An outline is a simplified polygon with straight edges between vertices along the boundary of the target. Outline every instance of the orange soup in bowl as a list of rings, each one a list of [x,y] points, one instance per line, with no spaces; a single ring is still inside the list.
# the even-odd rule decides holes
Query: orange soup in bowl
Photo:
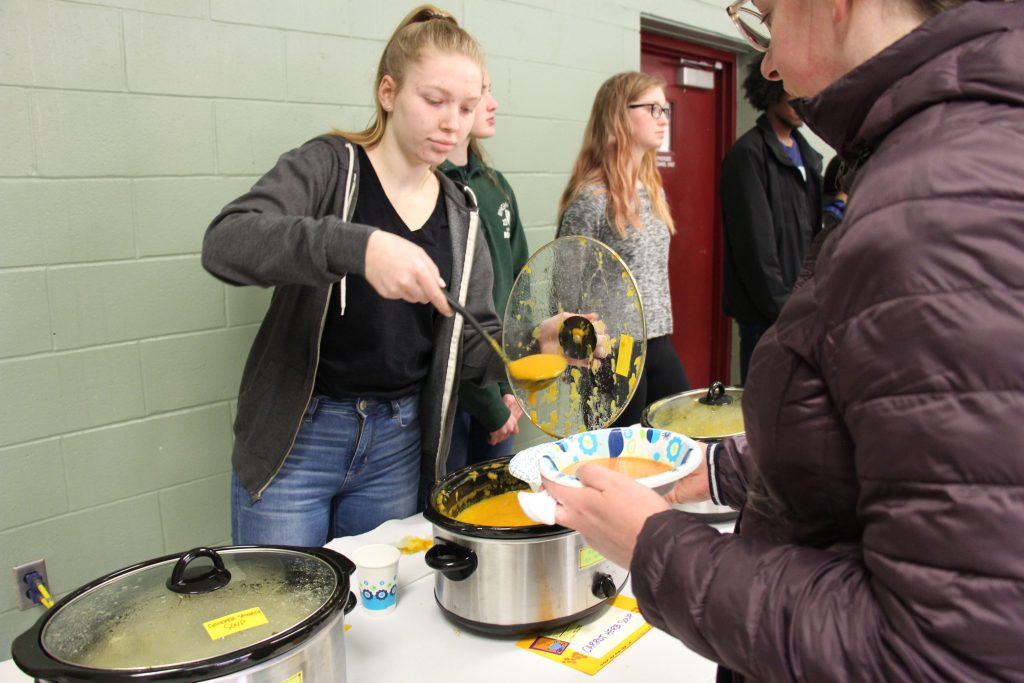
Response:
[[[568,476],[576,476],[577,469],[583,464],[592,463],[625,474],[630,477],[636,479],[652,476],[666,472],[672,469],[671,465],[646,458],[640,458],[625,456],[611,458],[594,458],[572,463],[561,470]]]

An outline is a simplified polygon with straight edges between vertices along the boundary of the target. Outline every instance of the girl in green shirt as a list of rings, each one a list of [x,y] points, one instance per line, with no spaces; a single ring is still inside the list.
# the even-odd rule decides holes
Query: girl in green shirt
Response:
[[[528,260],[529,252],[515,196],[511,187],[502,174],[488,165],[478,141],[495,135],[495,115],[498,105],[491,92],[491,81],[485,68],[483,96],[478,106],[470,135],[448,155],[448,160],[439,167],[449,178],[470,188],[476,196],[480,214],[480,223],[490,251],[494,276],[493,292],[495,307],[499,316],[503,316],[509,294],[516,276]],[[522,413],[508,385],[493,384],[483,387],[471,382],[463,382],[460,387],[458,407],[448,462],[448,470],[510,454],[512,450],[512,438],[518,431],[518,420]]]

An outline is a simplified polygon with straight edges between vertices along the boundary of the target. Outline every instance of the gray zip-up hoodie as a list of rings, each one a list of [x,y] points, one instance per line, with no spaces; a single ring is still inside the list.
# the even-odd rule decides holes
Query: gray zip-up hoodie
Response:
[[[292,445],[313,390],[319,358],[319,348],[329,295],[345,297],[344,277],[349,273],[363,274],[367,241],[375,228],[350,222],[355,208],[359,171],[355,146],[339,136],[321,136],[288,153],[244,195],[227,205],[208,227],[202,249],[202,265],[217,278],[232,285],[275,286],[272,301],[250,351],[240,384],[232,461],[234,471],[255,502],[277,475]],[[495,381],[504,378],[503,366],[482,338],[456,315],[436,326],[430,372],[421,395],[422,473],[435,481],[443,474],[460,380]],[[446,201],[453,256],[449,290],[496,337],[501,329],[491,298],[492,274],[486,241],[479,237],[477,209],[473,193],[437,173]]]

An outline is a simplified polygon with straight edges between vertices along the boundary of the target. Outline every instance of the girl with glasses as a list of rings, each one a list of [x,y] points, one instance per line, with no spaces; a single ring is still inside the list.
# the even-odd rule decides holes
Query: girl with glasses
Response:
[[[274,295],[245,365],[238,401],[233,458],[232,531],[234,543],[318,546],[335,537],[364,533],[387,520],[415,513],[420,474],[433,481],[443,474],[455,409],[458,377],[493,381],[505,377],[501,363],[472,327],[462,336],[441,289],[446,286],[495,334],[501,326],[493,308],[490,263],[472,196],[435,169],[468,136],[482,91],[483,55],[477,43],[445,12],[429,5],[412,10],[385,46],[375,80],[375,114],[367,130],[322,136],[285,155],[250,191],[227,206],[208,228],[203,245],[203,265],[227,284],[275,287]]]
[[[675,230],[655,158],[671,121],[661,78],[638,72],[625,72],[609,78],[598,90],[584,134],[584,141],[560,203],[557,236],[583,235],[602,241],[621,256],[636,278],[647,324],[647,354],[644,369],[631,400],[614,425],[625,426],[639,423],[644,408],[656,400],[691,388],[684,368],[669,340],[673,325],[668,273],[669,241]]]
[[[1024,371],[1024,77],[1024,3],[1019,0],[754,0],[771,34],[761,72],[801,98],[794,105],[808,125],[835,149],[852,174],[844,221],[817,237],[789,299],[753,354],[743,405],[747,435],[707,449],[706,463],[669,494],[674,503],[711,498],[741,511],[735,534],[725,534],[670,509],[668,501],[605,468],[585,466],[577,472],[587,488],[547,487],[559,501],[555,521],[582,531],[591,547],[632,571],[632,586],[646,619],[722,665],[718,681],[1024,681]]]

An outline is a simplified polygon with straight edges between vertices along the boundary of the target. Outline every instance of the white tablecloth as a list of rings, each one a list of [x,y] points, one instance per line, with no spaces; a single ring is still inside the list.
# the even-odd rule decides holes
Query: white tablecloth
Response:
[[[714,680],[716,667],[713,663],[688,649],[677,640],[654,628],[592,677],[516,646],[516,638],[495,638],[464,630],[445,619],[435,602],[433,594],[434,578],[421,553],[402,556],[399,571],[398,607],[391,614],[380,616],[370,615],[358,605],[345,620],[352,628],[345,633],[348,683],[546,683],[550,681],[585,681],[592,678],[602,683],[653,683],[661,681],[676,683],[708,683]],[[366,543],[398,544],[406,537],[431,538],[431,524],[418,515],[408,519],[391,521],[364,535],[335,539],[326,546],[350,557],[355,549]],[[30,680],[8,660],[0,663],[0,683],[24,683]],[[632,596],[628,582],[623,594]]]

